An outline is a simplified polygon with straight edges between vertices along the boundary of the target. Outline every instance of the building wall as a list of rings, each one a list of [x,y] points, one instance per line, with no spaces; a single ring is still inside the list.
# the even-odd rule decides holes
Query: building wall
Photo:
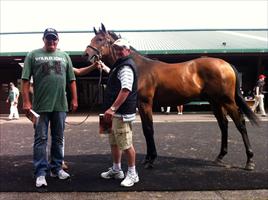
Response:
[[[257,79],[258,74],[263,73],[268,75],[268,55],[260,54],[218,54],[204,55],[209,56],[221,58],[234,65],[237,69],[242,75],[242,89],[246,95],[251,92],[253,88]],[[99,79],[99,75],[98,71],[95,71],[83,77],[77,77],[78,96],[79,104],[79,111],[86,111],[90,110],[95,111],[100,111],[103,100],[103,92],[104,88],[103,84],[99,94],[98,83]],[[20,88],[20,78],[22,69],[19,64],[9,59],[4,62],[2,59],[0,62],[0,85],[1,89],[0,98],[0,114],[6,113],[5,114],[9,113],[9,106],[5,102],[8,92],[8,83],[12,81]],[[171,63],[188,61],[189,60],[203,56],[204,54],[195,54],[191,55],[149,55],[148,57]],[[72,59],[75,67],[80,67],[87,65],[81,61],[81,56],[73,56]],[[22,101],[20,97],[19,110],[22,113]],[[104,76],[103,83],[104,83],[108,76]],[[268,80],[266,86],[265,90],[268,91]],[[268,97],[266,97],[266,107],[268,104]],[[96,98],[96,93],[98,95]]]

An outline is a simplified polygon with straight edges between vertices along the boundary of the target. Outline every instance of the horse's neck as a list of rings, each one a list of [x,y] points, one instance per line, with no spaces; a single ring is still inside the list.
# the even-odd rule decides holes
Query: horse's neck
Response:
[[[114,57],[110,56],[105,58],[104,57],[103,61],[106,65],[111,67],[112,66],[114,65],[115,61],[116,61]]]
[[[149,62],[153,62],[153,60],[142,55],[134,51],[133,50],[131,54],[133,59],[137,66],[142,65]]]
[[[137,65],[141,65],[143,63],[152,61],[154,61],[150,59],[145,57],[138,53],[132,50],[131,53],[131,55],[133,59],[136,64]],[[103,62],[108,66],[113,66],[116,61],[115,55],[113,51],[111,51],[109,55],[109,56],[103,58]]]
[[[115,53],[112,49],[112,47],[109,47],[109,51],[110,51],[107,57],[106,55],[103,59],[103,62],[107,65],[111,67],[112,66],[113,66],[116,61]]]

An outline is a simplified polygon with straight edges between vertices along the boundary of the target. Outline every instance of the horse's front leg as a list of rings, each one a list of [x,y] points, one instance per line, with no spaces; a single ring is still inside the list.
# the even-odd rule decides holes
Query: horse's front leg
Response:
[[[139,102],[139,104],[138,106],[141,119],[142,123],[143,132],[146,140],[147,150],[147,154],[144,160],[143,161],[145,168],[152,168],[153,166],[153,164],[157,156],[157,153],[154,138],[154,132],[152,114],[152,105],[151,103],[147,103]]]

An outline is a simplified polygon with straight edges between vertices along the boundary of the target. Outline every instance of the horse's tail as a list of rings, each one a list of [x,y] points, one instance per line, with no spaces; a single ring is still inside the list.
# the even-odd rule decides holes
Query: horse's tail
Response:
[[[236,66],[231,65],[235,73],[236,78],[235,95],[235,99],[236,103],[240,109],[240,111],[244,113],[250,121],[253,124],[258,125],[258,122],[259,120],[255,113],[253,112],[247,104],[241,92],[240,85],[240,79],[238,75],[238,73],[235,67]]]

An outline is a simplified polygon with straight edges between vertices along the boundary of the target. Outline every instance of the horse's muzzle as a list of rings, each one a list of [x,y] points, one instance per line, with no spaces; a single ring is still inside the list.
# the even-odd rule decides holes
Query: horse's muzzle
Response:
[[[98,55],[94,55],[90,57],[92,58],[89,59],[89,62],[94,63],[95,63],[95,62],[100,60],[100,57]]]
[[[97,55],[93,55],[90,57],[88,53],[85,52],[82,56],[82,58],[86,61],[84,62],[93,63],[97,61],[100,60],[99,56]]]

